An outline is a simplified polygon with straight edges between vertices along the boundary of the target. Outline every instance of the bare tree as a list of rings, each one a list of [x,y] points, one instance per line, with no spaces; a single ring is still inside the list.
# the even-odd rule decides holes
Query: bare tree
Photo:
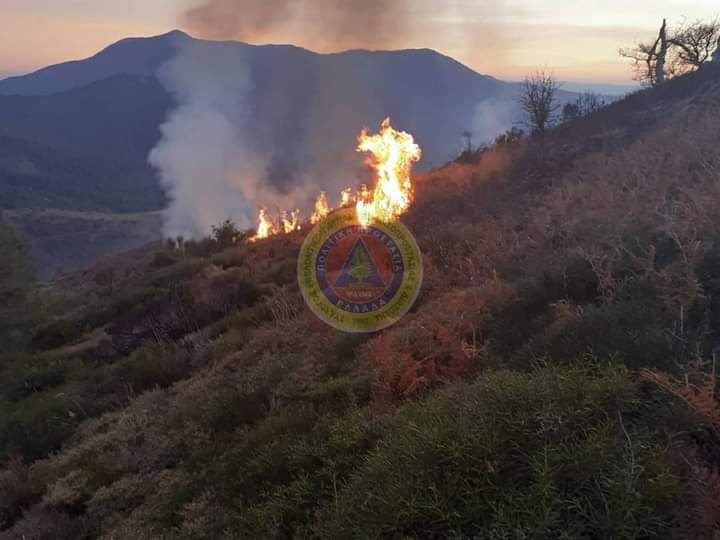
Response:
[[[699,69],[702,65],[711,60],[720,42],[720,20],[716,19],[708,22],[697,20],[691,24],[682,26],[675,31],[669,41],[676,48],[675,59],[676,70],[682,73]]]
[[[578,106],[580,116],[586,116],[593,113],[607,104],[605,102],[598,94],[588,91],[581,94],[576,101],[576,105]]]
[[[539,70],[525,78],[523,92],[520,97],[520,104],[526,115],[526,123],[533,135],[543,135],[552,124],[554,115],[559,107],[555,99],[559,84],[552,73],[543,70]]]
[[[473,139],[473,134],[471,131],[467,130],[462,132],[462,137],[467,140],[466,141],[467,145],[466,146],[466,150],[464,150],[468,153],[472,153],[473,149],[472,141]]]
[[[664,18],[657,38],[652,44],[648,43],[638,43],[633,49],[622,49],[619,51],[621,56],[631,59],[636,73],[636,79],[645,85],[655,86],[665,81],[665,67],[669,45],[667,37],[667,24]]]
[[[619,54],[633,61],[637,79],[643,83],[651,86],[655,86],[670,78],[696,70],[712,59],[713,55],[720,45],[720,20],[716,19],[708,22],[699,20],[689,24],[684,24],[674,30],[669,29],[666,20],[664,20],[656,40],[652,43],[642,42],[630,49],[621,49]]]

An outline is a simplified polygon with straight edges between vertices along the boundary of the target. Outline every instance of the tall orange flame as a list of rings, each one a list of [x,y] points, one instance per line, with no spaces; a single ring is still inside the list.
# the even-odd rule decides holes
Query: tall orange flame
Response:
[[[352,188],[349,187],[342,191],[341,192],[340,208],[345,208],[350,206],[354,203],[352,192]]]
[[[360,192],[356,206],[358,219],[362,226],[367,226],[374,222],[393,222],[408,209],[412,201],[413,191],[410,175],[413,164],[419,160],[422,153],[420,148],[409,133],[399,132],[392,128],[389,118],[386,118],[378,134],[369,136],[365,129],[360,135],[357,151],[370,153],[367,163],[376,171],[377,178],[374,192],[370,193],[366,187]]]
[[[276,228],[271,219],[268,215],[265,207],[261,207],[258,217],[258,223],[256,233],[256,235],[251,238],[251,241],[255,241],[261,239],[271,236]]]
[[[409,208],[413,198],[413,188],[410,175],[413,164],[419,160],[422,153],[420,148],[409,133],[399,132],[392,128],[389,117],[382,124],[380,132],[375,135],[369,135],[367,130],[363,130],[358,140],[356,151],[368,153],[367,163],[373,168],[376,174],[376,184],[373,190],[363,184],[354,197],[351,187],[341,191],[339,208],[351,207],[354,203],[360,225],[367,226],[375,222],[392,223]],[[254,241],[280,234],[288,234],[301,229],[299,209],[288,213],[283,210],[275,221],[268,214],[266,208],[262,207],[259,212],[257,231],[250,241]],[[325,192],[321,192],[315,202],[315,209],[309,221],[314,225],[324,220],[333,210],[330,206]]]
[[[311,224],[315,225],[319,223],[327,217],[331,210],[328,203],[327,197],[325,192],[321,192],[317,199],[315,203],[315,211],[311,217]]]

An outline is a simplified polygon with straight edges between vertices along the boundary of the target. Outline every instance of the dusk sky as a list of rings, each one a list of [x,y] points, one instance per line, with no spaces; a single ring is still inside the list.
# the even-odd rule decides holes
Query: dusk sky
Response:
[[[633,78],[627,62],[618,56],[618,49],[640,39],[652,38],[664,16],[674,23],[683,19],[714,18],[720,11],[717,0],[661,0],[628,2],[624,0],[593,1],[589,0],[509,0],[502,2],[479,0],[418,0],[409,4],[408,13],[397,13],[403,30],[392,38],[378,38],[371,32],[346,42],[326,39],[312,0],[305,0],[302,8],[303,18],[281,20],[246,40],[255,43],[291,43],[321,52],[360,47],[372,49],[429,47],[452,56],[480,72],[505,79],[518,79],[536,67],[549,66],[561,80],[627,83]],[[243,37],[223,28],[212,31],[194,25],[182,13],[204,1],[195,0],[0,0],[0,75],[23,73],[54,63],[87,57],[122,37],[160,34],[174,28],[182,28],[197,37],[237,39]]]

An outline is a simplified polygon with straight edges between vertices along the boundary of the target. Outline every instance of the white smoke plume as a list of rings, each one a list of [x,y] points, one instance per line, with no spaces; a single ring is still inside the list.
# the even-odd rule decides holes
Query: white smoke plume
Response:
[[[475,140],[480,144],[489,144],[499,135],[503,133],[519,123],[520,117],[518,102],[514,95],[507,98],[488,98],[478,103],[475,107],[472,128],[472,133]]]
[[[200,42],[187,42],[179,51],[176,57],[160,69],[159,79],[179,104],[161,127],[161,140],[151,152],[149,158],[150,164],[158,170],[161,182],[169,198],[169,205],[166,210],[164,232],[167,237],[183,236],[190,238],[207,235],[213,226],[228,218],[242,228],[253,228],[256,208],[262,204],[292,207],[302,196],[298,188],[282,195],[264,182],[266,162],[250,145],[253,134],[248,132],[249,118],[251,113],[250,96],[253,90],[253,81],[243,54],[235,47],[226,47]]]

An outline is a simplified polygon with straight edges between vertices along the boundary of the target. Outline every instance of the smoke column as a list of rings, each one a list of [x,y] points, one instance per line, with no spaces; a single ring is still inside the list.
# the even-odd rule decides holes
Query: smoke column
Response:
[[[490,144],[500,134],[519,124],[522,118],[518,105],[517,97],[513,94],[503,99],[497,98],[489,98],[484,100],[477,104],[475,108],[472,126],[472,132],[477,143],[482,144]]]
[[[201,237],[209,234],[213,226],[229,218],[242,228],[253,228],[257,206],[264,204],[283,208],[296,206],[304,194],[299,186],[280,193],[265,181],[267,164],[266,158],[251,145],[253,134],[250,130],[251,96],[254,86],[249,68],[243,54],[236,46],[187,40],[181,45],[175,58],[161,68],[159,77],[163,85],[174,97],[177,107],[161,127],[161,140],[150,153],[149,162],[159,173],[161,183],[169,197],[169,205],[165,212],[164,234],[169,237],[182,236],[189,238]]]
[[[161,81],[179,104],[161,128],[162,140],[150,153],[149,162],[159,171],[161,182],[169,197],[171,203],[166,211],[165,234],[171,236],[197,237],[208,233],[213,225],[227,218],[237,219],[244,226],[248,226],[247,216],[250,211],[242,191],[233,187],[236,172],[242,169],[252,169],[252,160],[244,148],[243,138],[236,126],[240,125],[245,107],[244,99],[253,88],[243,60],[236,54],[227,54],[225,58],[216,50],[211,51],[202,45],[189,42],[184,44],[174,59],[161,68],[159,75]]]
[[[407,33],[411,27],[417,1],[407,0],[208,0],[199,6],[185,11],[183,21],[188,29],[200,36],[216,39],[232,38],[252,42],[263,41],[276,32],[300,28],[304,35],[305,45],[321,50],[335,50],[368,46],[371,42],[374,47],[393,47],[407,43]]]

